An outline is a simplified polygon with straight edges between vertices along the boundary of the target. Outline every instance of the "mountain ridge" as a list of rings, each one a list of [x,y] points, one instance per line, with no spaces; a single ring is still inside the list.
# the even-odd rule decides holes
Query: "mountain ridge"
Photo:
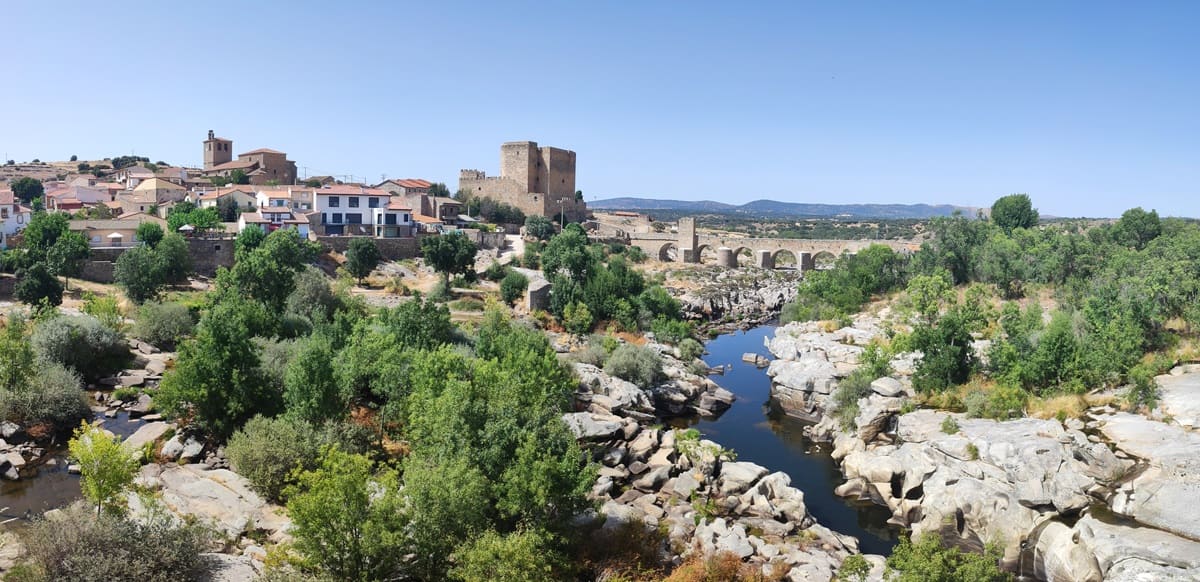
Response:
[[[755,200],[741,205],[736,205],[708,200],[694,201],[632,197],[619,197],[588,202],[588,207],[597,210],[623,210],[689,212],[754,216],[771,216],[845,218],[928,218],[938,216],[949,216],[956,212],[961,212],[972,217],[978,208],[945,204],[839,204],[784,202],[766,199]]]

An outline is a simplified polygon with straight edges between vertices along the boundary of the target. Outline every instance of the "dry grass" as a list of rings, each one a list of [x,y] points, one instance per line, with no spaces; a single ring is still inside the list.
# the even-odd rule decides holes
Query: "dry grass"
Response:
[[[697,551],[663,580],[666,582],[735,582],[742,581],[765,582],[777,582],[785,579],[788,569],[785,564],[774,564],[768,568],[768,573],[764,574],[759,566],[745,563],[735,554],[726,551],[711,555],[702,555]]]
[[[1046,397],[1032,397],[1026,402],[1026,415],[1041,419],[1057,419],[1064,420],[1070,418],[1082,418],[1089,405],[1082,395],[1061,395]]]

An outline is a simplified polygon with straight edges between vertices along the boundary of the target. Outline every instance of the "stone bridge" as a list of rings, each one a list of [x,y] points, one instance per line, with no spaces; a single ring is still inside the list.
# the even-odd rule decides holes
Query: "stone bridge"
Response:
[[[671,254],[674,250],[674,261],[698,264],[705,249],[715,252],[717,265],[733,268],[738,267],[739,259],[748,253],[757,267],[773,269],[780,254],[789,253],[794,259],[797,268],[803,271],[815,268],[818,259],[833,259],[846,252],[855,253],[873,244],[885,245],[899,252],[914,252],[919,248],[919,244],[882,240],[829,240],[766,238],[742,238],[730,236],[697,235],[693,218],[680,218],[677,233],[631,233],[627,235],[629,244],[638,247],[649,256],[665,261],[672,260]]]

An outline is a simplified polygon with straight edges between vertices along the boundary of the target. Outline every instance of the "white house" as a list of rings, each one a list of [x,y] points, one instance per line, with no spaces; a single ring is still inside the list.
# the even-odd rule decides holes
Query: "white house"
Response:
[[[374,236],[377,216],[386,221],[386,216],[395,214],[390,212],[376,213],[375,210],[387,210],[391,193],[383,190],[340,185],[323,187],[314,191],[314,209],[319,213],[321,225],[325,235],[349,235]]]
[[[379,238],[396,238],[413,236],[413,216],[411,208],[401,202],[390,202],[386,207],[373,210],[374,237]]]
[[[238,231],[240,232],[250,225],[258,226],[266,232],[270,232],[282,228],[296,228],[301,238],[308,239],[310,232],[310,225],[308,217],[302,214],[294,213],[290,207],[270,207],[260,209],[254,212],[242,212],[238,218]]]
[[[114,180],[124,184],[125,189],[130,190],[134,189],[144,181],[152,179],[156,177],[154,172],[140,165],[132,165],[117,171],[114,176]]]
[[[11,190],[0,190],[0,247],[7,248],[7,238],[24,229],[29,223],[31,216],[31,209],[20,205],[20,201],[16,198]]]

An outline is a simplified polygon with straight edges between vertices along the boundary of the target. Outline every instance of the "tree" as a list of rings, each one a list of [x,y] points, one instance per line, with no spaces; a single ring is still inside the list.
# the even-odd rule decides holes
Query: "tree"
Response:
[[[1144,249],[1148,243],[1158,237],[1162,231],[1161,221],[1156,211],[1145,212],[1140,206],[1125,211],[1114,227],[1115,237],[1120,243],[1138,250]]]
[[[226,196],[217,200],[216,207],[221,221],[226,222],[237,222],[241,209],[236,200],[231,196]]]
[[[288,365],[285,377],[284,401],[289,414],[301,419],[316,423],[340,418],[346,413],[347,403],[339,391],[333,364],[335,352],[329,339],[319,334],[315,334],[306,339]]]
[[[526,232],[527,236],[531,236],[541,240],[549,240],[555,233],[554,222],[545,216],[535,215],[526,218],[525,222]]]
[[[350,243],[345,255],[346,261],[345,265],[350,274],[356,278],[361,287],[364,278],[372,272],[381,260],[380,250],[373,239],[362,237],[355,237]]]
[[[165,282],[176,284],[185,282],[192,269],[189,244],[182,235],[172,232],[163,237],[154,250],[158,270]]]
[[[1032,207],[1030,197],[1026,194],[1013,194],[997,199],[991,208],[991,220],[1007,234],[1011,234],[1016,228],[1031,228],[1037,225],[1039,217],[1038,211]]]
[[[229,177],[230,183],[238,185],[245,185],[250,183],[250,177],[242,170],[236,169],[231,172]]]
[[[320,180],[314,179],[310,179],[304,182],[306,187],[311,188],[321,188],[322,184]]]
[[[294,289],[296,273],[314,260],[319,247],[314,243],[300,238],[296,230],[291,227],[274,231],[262,239],[261,244],[249,251],[245,251],[253,241],[250,237],[244,240],[239,236],[234,268],[219,272],[217,280],[218,288],[224,292],[232,292],[263,303],[274,315],[283,312],[288,297]]]
[[[431,184],[428,190],[428,194],[431,196],[440,197],[450,197],[450,192],[446,184],[440,182]]]
[[[71,155],[69,161],[72,162],[76,162],[78,158],[77,155]]]
[[[491,529],[456,551],[456,565],[450,572],[451,579],[467,582],[552,582],[568,578],[566,571],[570,569],[567,561],[555,548],[553,537],[537,529],[525,529],[506,534],[500,534]]]
[[[10,181],[10,187],[14,195],[21,200],[26,202],[30,202],[35,199],[44,196],[44,187],[41,181],[27,176]]]
[[[235,241],[235,255],[238,260],[247,255],[252,251],[260,246],[266,237],[266,233],[264,229],[257,225],[248,225],[238,235]]]
[[[75,432],[74,438],[70,440],[68,447],[71,456],[80,467],[81,479],[80,485],[84,496],[95,505],[97,516],[105,509],[113,510],[118,497],[130,486],[136,473],[140,467],[140,463],[134,452],[126,449],[120,442],[120,438],[105,431],[98,425],[92,425],[85,422]]]
[[[577,335],[582,335],[586,334],[590,331],[594,321],[592,314],[585,303],[579,302],[575,302],[566,306],[563,315],[563,325],[571,332]]]
[[[448,287],[451,274],[465,273],[473,267],[477,250],[476,245],[462,233],[457,231],[451,233],[422,239],[421,244],[422,255],[427,263],[443,275],[443,283]]]
[[[173,233],[179,232],[179,228],[186,224],[194,227],[196,231],[202,232],[219,228],[221,224],[221,218],[216,208],[212,207],[197,209],[189,203],[184,202],[174,205],[168,215],[168,230]]]
[[[143,242],[149,247],[154,248],[162,239],[164,235],[162,227],[154,222],[147,221],[139,224],[135,232],[135,238]]]
[[[562,232],[550,239],[542,253],[543,272],[548,276],[559,274],[568,274],[575,282],[582,283],[586,280],[588,275],[595,267],[597,262],[595,257],[588,251],[588,242],[586,234],[578,225],[568,225]]]
[[[38,308],[44,305],[59,306],[62,302],[63,286],[50,272],[44,263],[38,262],[19,273],[19,280],[15,286],[14,293],[18,300]]]
[[[299,475],[297,484],[289,490],[287,507],[293,526],[290,532],[299,551],[323,572],[338,580],[359,581],[392,579],[405,553],[405,519],[402,510],[404,499],[400,493],[398,476],[394,470],[385,470],[373,475],[371,461],[363,456],[344,453],[334,447],[325,451],[319,468]]]
[[[67,215],[63,213],[55,213],[39,212],[32,216],[29,224],[24,231],[24,247],[28,256],[28,263],[37,262],[43,260],[49,250],[63,234],[69,231],[69,220]]]
[[[950,582],[1007,582],[1012,580],[1012,575],[999,569],[998,563],[1003,553],[995,545],[988,545],[983,554],[963,552],[956,548],[944,548],[937,533],[925,533],[915,543],[906,537],[901,537],[900,542],[886,562],[887,566],[886,579],[897,582],[925,582],[929,581]]]
[[[523,295],[528,287],[528,278],[524,275],[515,271],[511,271],[500,281],[500,290],[501,296],[504,302],[510,305],[515,304]]]
[[[210,309],[199,325],[195,338],[186,342],[181,346],[176,366],[165,375],[155,400],[168,414],[192,417],[192,422],[220,439],[226,438],[254,414],[271,414],[279,409],[280,398],[263,376],[259,368],[259,348],[252,340],[252,329],[262,326],[260,322],[268,317],[261,305],[238,298],[225,297]]]
[[[61,236],[49,250],[47,254],[47,263],[50,270],[54,275],[63,276],[66,280],[66,287],[69,288],[69,277],[79,275],[82,270],[83,262],[90,254],[90,247],[84,235],[78,232],[67,232]]]
[[[114,280],[124,291],[131,301],[140,304],[157,296],[165,281],[162,266],[155,251],[147,247],[141,246],[128,249],[119,256],[114,267]]]

